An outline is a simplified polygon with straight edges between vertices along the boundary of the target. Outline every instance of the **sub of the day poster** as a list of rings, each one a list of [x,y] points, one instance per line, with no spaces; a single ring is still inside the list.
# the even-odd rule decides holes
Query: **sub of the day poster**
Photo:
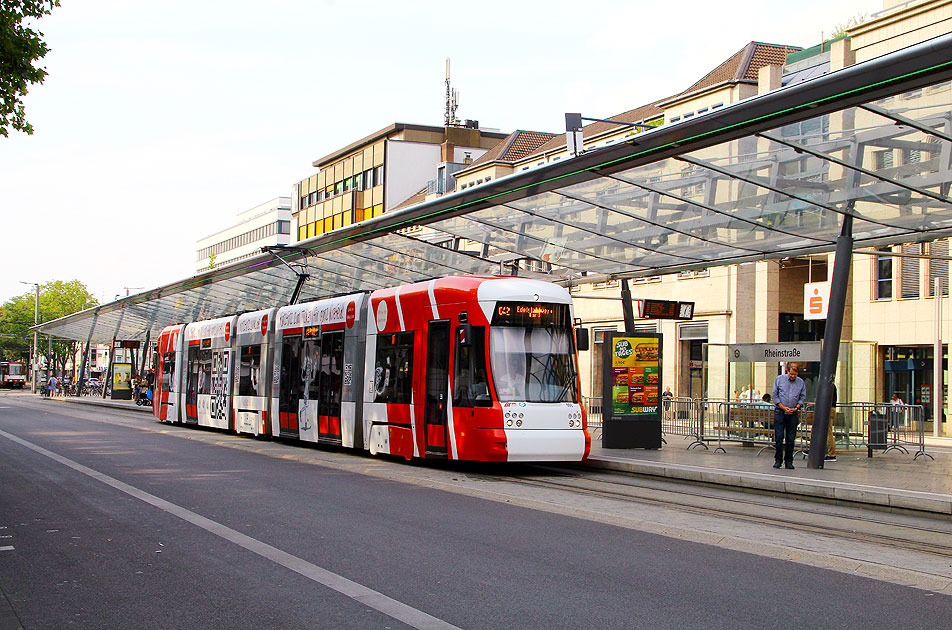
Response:
[[[612,414],[632,416],[646,415],[655,416],[658,410],[660,377],[660,362],[659,339],[655,337],[614,337],[612,341],[611,368],[610,380],[612,389]]]

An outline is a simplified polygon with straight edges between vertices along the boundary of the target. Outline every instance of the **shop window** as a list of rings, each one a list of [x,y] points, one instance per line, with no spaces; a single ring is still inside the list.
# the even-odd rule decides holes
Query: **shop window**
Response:
[[[889,256],[877,256],[874,261],[876,282],[875,299],[891,299],[893,295],[893,257]],[[882,248],[881,251],[890,251],[890,248]]]
[[[907,148],[902,150],[903,164],[916,164],[921,162],[921,151],[917,149],[911,149]]]
[[[949,296],[949,261],[940,259],[929,259],[929,275],[928,294],[931,298],[935,296],[935,281],[939,279],[940,285],[940,295],[945,296]],[[949,253],[949,242],[945,238],[934,242],[930,244],[930,255],[944,257],[948,257]]]
[[[894,164],[894,158],[892,149],[883,150],[874,152],[874,162],[876,170],[882,170],[892,168]]]
[[[920,295],[920,259],[913,257],[903,257],[900,262],[900,283],[901,281],[900,294],[900,298],[918,298]],[[921,254],[921,244],[915,243],[902,244],[901,250],[903,254]]]

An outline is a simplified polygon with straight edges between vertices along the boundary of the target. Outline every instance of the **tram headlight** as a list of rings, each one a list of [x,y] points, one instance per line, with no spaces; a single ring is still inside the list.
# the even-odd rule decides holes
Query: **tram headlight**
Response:
[[[511,427],[513,425],[513,421],[510,419],[506,421],[507,426]]]
[[[521,419],[516,421],[516,425],[517,427],[521,427],[522,425],[522,421]]]
[[[568,425],[570,428],[574,427],[574,420],[569,420]]]

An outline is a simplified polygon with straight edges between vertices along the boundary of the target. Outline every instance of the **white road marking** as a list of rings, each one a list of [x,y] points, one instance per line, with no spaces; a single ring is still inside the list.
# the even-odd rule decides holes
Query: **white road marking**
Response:
[[[425,629],[461,630],[455,626],[376,591],[211,520],[182,507],[155,496],[4,431],[0,430],[0,435],[12,441],[118,490],[188,522],[344,595],[414,628]],[[14,549],[0,546],[0,551]]]
[[[0,552],[5,551],[11,551],[15,549],[13,546],[3,546],[1,547],[0,548]]]

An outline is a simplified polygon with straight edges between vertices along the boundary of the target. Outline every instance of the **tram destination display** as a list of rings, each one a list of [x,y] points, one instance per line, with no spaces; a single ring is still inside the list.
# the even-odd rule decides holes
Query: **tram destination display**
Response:
[[[603,349],[603,447],[608,448],[661,448],[660,392],[661,388],[661,335],[653,333],[628,334],[608,331],[605,336]]]
[[[569,326],[567,305],[550,303],[544,304],[528,302],[501,302],[496,305],[492,321],[492,325],[545,327],[550,326]]]

